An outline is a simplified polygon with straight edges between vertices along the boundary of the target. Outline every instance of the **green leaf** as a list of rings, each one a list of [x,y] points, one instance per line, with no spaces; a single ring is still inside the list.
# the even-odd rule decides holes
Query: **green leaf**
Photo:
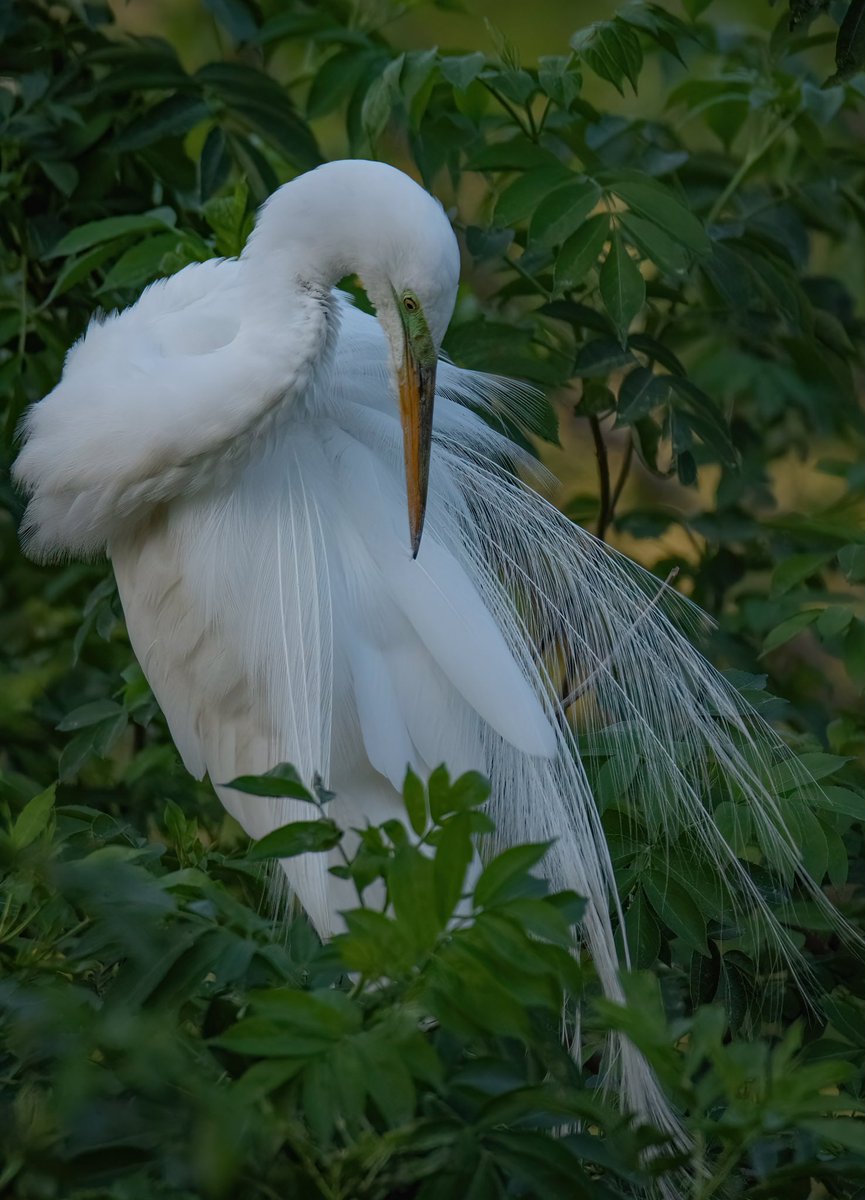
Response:
[[[130,247],[109,270],[96,294],[101,294],[118,288],[137,288],[166,273],[162,270],[163,259],[178,247],[180,240],[178,233],[163,233],[146,239]]]
[[[821,824],[807,806],[799,802],[798,804],[785,806],[784,815],[802,859],[803,866],[808,873],[818,884],[822,882],[827,869],[829,852],[827,840]]]
[[[247,858],[254,861],[270,858],[290,858],[306,853],[328,851],[337,845],[342,837],[342,832],[334,822],[328,819],[321,819],[312,821],[297,821],[282,827],[266,835],[255,843],[248,852]]]
[[[172,228],[176,221],[176,215],[171,208],[162,207],[140,215],[120,216],[89,222],[71,231],[59,240],[45,257],[49,258],[77,254],[94,246],[133,234],[137,234]]]
[[[573,173],[561,165],[539,167],[527,172],[516,179],[500,195],[496,204],[494,221],[497,226],[512,226],[530,217],[538,206],[556,188],[573,178]]]
[[[569,110],[580,91],[582,79],[578,71],[573,67],[571,56],[559,55],[543,55],[538,58],[538,81],[541,89],[552,101],[565,111]]]
[[[698,255],[709,254],[711,243],[701,223],[675,196],[672,192],[657,180],[617,173],[604,180],[609,190],[623,200],[637,217],[641,217],[653,224],[680,245]],[[645,226],[635,226],[645,232]]]
[[[553,153],[522,135],[506,141],[493,143],[486,146],[470,157],[465,169],[476,171],[529,170],[541,167],[561,167],[560,162]]]
[[[16,818],[12,831],[12,843],[18,849],[22,849],[29,845],[47,829],[54,809],[56,785],[52,784],[49,788],[30,799]]]
[[[486,64],[486,57],[481,51],[459,56],[443,56],[439,61],[442,77],[455,88],[464,92],[469,86],[480,74]]]
[[[619,213],[618,220],[627,237],[643,256],[651,260],[663,270],[675,275],[682,275],[688,270],[690,263],[689,255],[678,240],[674,238],[656,223],[638,215],[634,211]]]
[[[820,609],[810,609],[798,612],[772,629],[763,640],[762,654],[768,653],[785,644],[804,630],[820,616]]]
[[[167,138],[184,135],[212,115],[207,102],[195,95],[175,94],[156,104],[143,115],[129,124],[114,141],[113,150],[119,155],[142,149]]]
[[[816,623],[817,630],[821,638],[828,640],[836,639],[847,630],[853,619],[853,613],[851,608],[844,606],[837,605],[826,607],[821,613]]]
[[[311,85],[307,100],[306,111],[309,118],[317,118],[328,114],[349,98],[366,74],[376,65],[385,66],[388,60],[381,50],[366,50],[353,46],[337,53],[323,63],[317,71]]]
[[[661,936],[659,927],[651,907],[647,901],[644,892],[640,889],[628,908],[624,920],[625,934],[632,966],[639,969],[647,969],[653,967],[661,950]]]
[[[618,343],[606,338],[586,342],[578,351],[573,373],[578,378],[605,378],[612,372],[635,362],[633,354]]]
[[[599,274],[601,298],[618,332],[621,346],[626,347],[628,330],[632,321],[641,309],[645,299],[645,283],[637,265],[628,253],[617,233],[613,236],[610,248]]]
[[[541,861],[553,843],[545,842],[514,847],[505,851],[492,860],[484,869],[475,887],[474,898],[477,906],[485,908],[500,904],[516,895],[520,895],[524,884],[531,869]]]
[[[820,752],[808,752],[798,755],[791,755],[789,759],[773,765],[770,770],[770,777],[773,787],[781,793],[804,786],[803,779],[820,780],[837,773],[850,760],[842,756]]]
[[[578,55],[596,74],[612,83],[620,93],[624,95],[623,80],[627,79],[636,94],[637,88],[637,78],[643,65],[643,54],[638,35],[628,24],[617,18],[610,21],[599,21],[575,33],[570,40],[571,45]]]
[[[555,282],[557,291],[567,290],[582,282],[589,271],[595,266],[609,235],[610,219],[607,213],[599,213],[587,219],[580,229],[567,239],[557,255],[555,265]]]
[[[202,150],[199,165],[199,192],[203,201],[207,201],[227,182],[231,166],[227,140],[223,131],[215,126],[209,131]]]
[[[253,11],[244,0],[203,0],[204,6],[229,33],[236,42],[247,42],[255,39],[258,31],[256,20]]]
[[[450,919],[462,895],[467,870],[474,856],[471,834],[470,816],[468,810],[456,814],[446,821],[437,842],[434,864],[434,888],[439,921],[443,927]]]
[[[661,919],[690,949],[705,954],[709,952],[706,937],[706,922],[699,909],[685,888],[681,886],[660,867],[641,877],[642,885],[653,908]]]
[[[444,816],[456,811],[451,801],[451,789],[450,776],[445,765],[441,764],[433,770],[428,779],[428,790],[430,813],[434,822],[439,823]]]
[[[411,933],[416,955],[423,955],[432,948],[444,926],[446,920],[441,917],[437,901],[434,863],[417,847],[406,843],[398,846],[387,868],[388,893],[399,925]]]
[[[478,771],[468,771],[461,775],[451,786],[449,801],[455,810],[462,810],[478,807],[484,804],[490,796],[490,784],[487,778]]]
[[[865,821],[865,794],[843,787],[827,785],[818,792],[809,795],[810,800],[821,809],[850,817],[861,822]]]
[[[629,424],[642,418],[659,406],[667,402],[670,394],[670,387],[667,377],[656,374],[646,368],[640,366],[629,372],[623,380],[619,390],[617,414],[617,424]]]
[[[833,557],[832,551],[811,554],[803,554],[791,555],[776,566],[772,576],[773,593],[780,594],[786,593],[818,572],[821,567]]]
[[[223,785],[243,793],[258,796],[279,798],[283,797],[309,801],[315,803],[314,798],[309,790],[303,783],[295,768],[289,764],[279,764],[261,776],[244,776],[238,777]]]
[[[426,830],[428,822],[426,798],[423,783],[410,767],[407,770],[403,786],[403,798],[411,827],[417,836],[422,836]]]
[[[215,101],[215,107],[226,106],[230,112],[287,161],[301,169],[311,168],[321,163],[321,155],[312,132],[296,111],[288,93],[277,81],[261,70],[241,62],[212,62],[197,70],[195,79]],[[236,154],[247,162],[268,186],[268,191],[274,190],[280,180],[265,177],[265,171],[272,174],[272,168],[252,141],[233,135],[231,142]],[[261,185],[249,179],[252,190],[256,192]]]
[[[529,238],[545,246],[559,245],[575,232],[596,205],[601,194],[600,188],[592,179],[581,179],[554,189],[538,206],[532,219]]]
[[[399,81],[406,55],[400,54],[391,60],[371,82],[364,96],[361,108],[361,124],[365,134],[371,144],[375,143],[384,131],[399,95]]]
[[[861,1119],[849,1117],[835,1117],[833,1118],[810,1118],[802,1121],[802,1127],[821,1139],[824,1144],[836,1144],[853,1151],[857,1156],[865,1155],[865,1127]]]
[[[103,699],[80,706],[64,716],[56,726],[59,731],[66,732],[80,729],[98,724],[108,719],[112,719],[123,713],[122,706],[111,700]]]
[[[838,554],[838,560],[845,577],[852,582],[860,582],[865,581],[865,546],[855,544],[842,547]]]

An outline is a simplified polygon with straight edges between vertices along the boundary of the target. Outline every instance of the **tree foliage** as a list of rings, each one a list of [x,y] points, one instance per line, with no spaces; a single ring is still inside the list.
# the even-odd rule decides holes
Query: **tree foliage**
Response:
[[[568,512],[666,575],[670,571],[719,624],[709,649],[753,704],[777,722],[821,786],[805,796],[780,766],[772,783],[807,864],[854,924],[861,923],[865,653],[862,368],[865,269],[864,4],[801,2],[731,27],[707,0],[624,4],[531,64],[493,27],[483,47],[403,48],[388,32],[396,7],[208,0],[225,53],[192,71],[168,40],[127,37],[102,3],[0,3],[0,398],[7,465],[23,408],[49,390],[94,308],[126,305],[150,279],[243,247],[256,205],[282,181],[338,151],[406,164],[449,204],[464,250],[465,281],[445,348],[457,362],[537,382],[551,400],[505,418],[516,439],[563,446]],[[622,1009],[597,999],[591,968],[566,953],[578,900],[544,895],[542,848],[523,847],[492,863],[462,909],[469,832],[484,830],[480,780],[407,782],[408,822],[435,845],[431,859],[412,851],[397,825],[370,832],[343,869],[363,890],[386,884],[394,911],[355,910],[345,936],[323,950],[300,918],[286,934],[267,916],[259,865],[208,790],[185,776],[125,636],[114,587],[103,563],[36,568],[21,557],[15,532],[20,506],[6,479],[0,492],[0,799],[6,831],[2,846],[3,1186],[18,1197],[290,1195],[372,1197],[629,1195],[683,1162],[661,1133],[624,1120],[597,1090],[601,1032],[622,1027],[642,1047],[680,1108],[694,1141],[693,1196],[707,1198],[733,1179],[741,1195],[806,1197],[813,1177],[833,1195],[854,1196],[865,1150],[856,1114],[864,1059],[862,966],[773,865],[742,805],[719,801],[714,815],[800,943],[827,998],[812,1008],[770,966],[751,930],[730,925],[730,897],[714,866],[634,821],[630,798],[641,785],[640,761],[611,734],[583,747],[620,878],[624,937],[639,968]],[[258,845],[258,857],[334,846],[339,832],[311,809],[310,820]],[[585,1056],[575,1064],[558,1044],[562,991],[583,999]],[[286,770],[241,785],[262,796],[300,783]],[[548,1131],[572,1121],[574,1132],[553,1142]]]

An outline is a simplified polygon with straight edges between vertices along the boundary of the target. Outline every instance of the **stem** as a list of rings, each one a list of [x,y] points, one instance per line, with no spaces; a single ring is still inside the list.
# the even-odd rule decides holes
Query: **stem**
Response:
[[[589,422],[593,438],[598,467],[598,473],[600,489],[600,513],[598,521],[596,536],[603,542],[611,516],[611,501],[609,460],[599,420],[596,416],[591,416]]]
[[[756,163],[766,154],[771,147],[786,131],[792,125],[798,114],[791,114],[774,129],[763,141],[759,146],[746,157],[710,209],[707,219],[707,223],[711,223],[717,219],[731,197],[739,188]]]
[[[628,443],[618,477],[612,493],[610,504],[610,521],[614,517],[617,505],[620,498],[629,474],[632,463],[634,443],[632,437]]]
[[[545,126],[545,124],[553,103],[552,98],[548,96],[537,129],[537,137],[539,138]],[[576,56],[574,51],[571,51],[565,64],[564,71],[567,71],[574,60]]]
[[[531,101],[529,100],[525,104],[525,109],[529,125],[531,139],[536,142],[538,138],[538,127],[536,126],[533,114],[531,110]]]
[[[532,274],[522,267],[518,259],[510,258],[506,253],[503,257],[506,263],[514,269],[540,293],[544,297],[546,301],[550,301],[550,293]]]
[[[531,139],[532,135],[521,120],[518,113],[508,101],[504,99],[488,81],[479,79],[482,84],[506,111],[523,134]]]

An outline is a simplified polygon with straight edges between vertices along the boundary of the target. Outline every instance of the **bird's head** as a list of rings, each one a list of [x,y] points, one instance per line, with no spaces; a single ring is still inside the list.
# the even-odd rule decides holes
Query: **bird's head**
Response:
[[[250,244],[254,253],[281,256],[296,276],[330,288],[350,272],[359,275],[387,338],[403,436],[412,554],[417,555],[423,527],[428,487],[436,370],[440,347],[454,307],[459,276],[459,253],[455,235],[439,202],[403,172],[380,162],[349,160],[325,164],[282,187],[265,205]]]

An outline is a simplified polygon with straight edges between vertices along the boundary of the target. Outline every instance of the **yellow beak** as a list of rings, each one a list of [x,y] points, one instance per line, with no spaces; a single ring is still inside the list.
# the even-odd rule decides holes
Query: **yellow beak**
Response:
[[[420,364],[413,354],[410,339],[406,335],[404,343],[403,360],[398,375],[399,404],[403,434],[409,522],[412,556],[417,558],[423,530],[428,488],[436,370],[435,359],[431,365]]]

